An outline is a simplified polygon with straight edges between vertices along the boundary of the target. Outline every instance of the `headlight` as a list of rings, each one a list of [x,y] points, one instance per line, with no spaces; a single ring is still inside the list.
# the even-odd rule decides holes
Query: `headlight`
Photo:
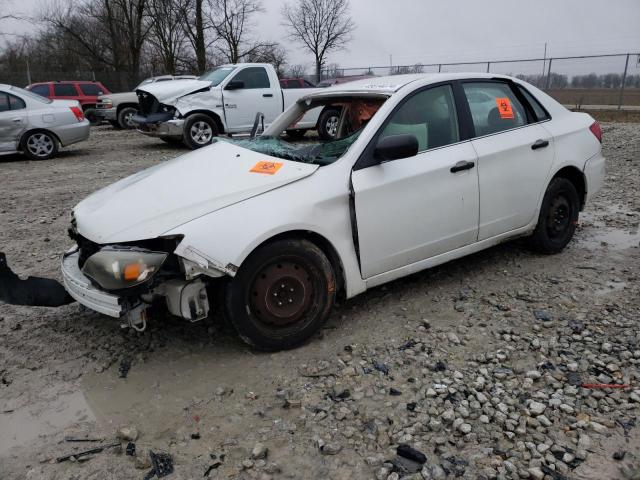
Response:
[[[135,286],[143,283],[151,278],[160,268],[168,256],[168,253],[148,251],[136,249],[105,248],[89,257],[82,268],[83,273],[106,290],[116,290]]]
[[[100,101],[100,104],[102,108],[108,109],[113,107],[113,103],[112,100],[109,100],[105,99]]]

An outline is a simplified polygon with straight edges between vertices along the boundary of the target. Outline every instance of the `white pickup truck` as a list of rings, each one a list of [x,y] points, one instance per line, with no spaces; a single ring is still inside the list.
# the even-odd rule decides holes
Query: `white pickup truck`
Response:
[[[169,143],[184,142],[190,149],[196,149],[210,144],[216,135],[248,133],[253,129],[257,113],[262,113],[265,128],[286,109],[301,97],[317,91],[313,88],[282,89],[273,65],[260,63],[244,63],[219,66],[194,80],[183,80],[145,85],[136,91],[139,99],[140,111],[133,119],[141,133],[160,138]],[[328,139],[334,137],[339,113],[334,109],[314,109],[307,113],[287,130],[289,137],[300,138],[309,130],[317,128],[321,137]]]

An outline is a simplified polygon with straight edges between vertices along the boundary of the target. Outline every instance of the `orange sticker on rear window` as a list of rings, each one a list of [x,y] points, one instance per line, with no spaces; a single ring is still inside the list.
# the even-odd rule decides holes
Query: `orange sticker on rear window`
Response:
[[[514,119],[514,115],[510,101],[506,96],[502,98],[496,98],[496,102],[501,119]]]
[[[272,175],[276,173],[283,165],[283,163],[276,162],[260,161],[251,168],[249,172],[267,174]]]

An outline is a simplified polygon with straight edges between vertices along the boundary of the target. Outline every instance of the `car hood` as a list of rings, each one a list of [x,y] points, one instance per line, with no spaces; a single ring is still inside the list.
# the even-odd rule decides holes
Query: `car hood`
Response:
[[[182,96],[207,88],[211,87],[211,82],[194,79],[187,79],[183,80],[178,80],[163,82],[158,82],[143,86],[137,90],[146,92],[152,95],[161,103],[168,103]]]
[[[78,233],[92,241],[100,244],[132,241],[159,237],[164,233],[196,218],[308,176],[315,172],[319,166],[275,158],[237,146],[225,141],[218,141],[212,145],[186,154],[123,179],[89,196],[73,209]],[[275,172],[265,173],[263,167],[265,162],[277,162]]]

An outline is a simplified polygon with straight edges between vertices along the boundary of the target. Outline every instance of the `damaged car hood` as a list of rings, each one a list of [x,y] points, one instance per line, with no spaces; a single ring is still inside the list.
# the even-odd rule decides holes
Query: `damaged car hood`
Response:
[[[168,82],[158,82],[150,84],[138,89],[140,91],[148,93],[152,95],[161,103],[167,103],[173,101],[182,96],[187,95],[211,86],[211,82],[194,79],[185,79],[183,80],[176,80]]]
[[[221,140],[212,145],[176,158],[123,179],[89,196],[73,209],[78,233],[92,241],[100,244],[133,241],[158,237],[164,233],[196,218],[311,175],[317,170],[318,165],[289,161],[258,153]]]

